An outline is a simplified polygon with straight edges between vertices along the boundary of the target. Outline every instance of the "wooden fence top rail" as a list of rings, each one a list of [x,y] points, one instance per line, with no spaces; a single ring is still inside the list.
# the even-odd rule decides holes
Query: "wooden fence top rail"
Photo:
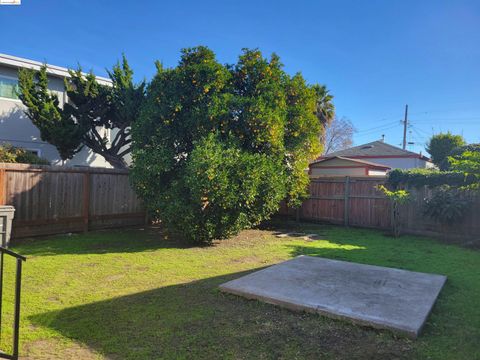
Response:
[[[126,169],[113,169],[94,167],[75,167],[63,166],[41,165],[24,164],[10,163],[0,163],[0,170],[3,170],[17,172],[48,172],[71,173],[79,173],[102,174],[107,174],[128,175],[130,170]]]
[[[312,183],[345,183],[347,176],[339,177],[335,177],[331,176],[333,177],[327,177],[311,178],[310,181]],[[386,179],[385,177],[379,176],[371,176],[367,177],[348,177],[350,180],[350,182],[355,181],[364,181],[369,182],[374,181],[376,182],[381,181],[385,181]]]

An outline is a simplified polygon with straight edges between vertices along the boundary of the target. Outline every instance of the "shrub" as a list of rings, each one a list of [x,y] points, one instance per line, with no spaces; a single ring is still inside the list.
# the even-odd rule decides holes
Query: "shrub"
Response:
[[[450,164],[452,170],[460,172],[466,176],[475,179],[475,181],[471,183],[464,186],[462,188],[475,189],[480,189],[480,153],[479,148],[472,150],[467,150],[459,155],[453,156],[449,158]]]
[[[454,223],[460,223],[466,214],[472,202],[466,196],[466,192],[446,186],[441,186],[433,192],[432,198],[425,200],[424,209],[424,215],[429,217],[441,223],[449,224],[450,225]]]
[[[427,186],[432,188],[438,186],[447,185],[457,187],[467,186],[478,182],[477,177],[472,174],[467,174],[457,171],[441,171],[434,169],[409,169],[411,170],[393,169],[389,174],[387,180],[388,185],[393,188],[399,188],[400,186],[411,187],[420,187]]]
[[[448,170],[448,162],[447,158],[452,151],[457,148],[465,145],[465,141],[461,135],[455,135],[448,132],[446,133],[442,133],[432,136],[427,145],[426,149],[430,154],[432,158],[432,162],[436,165],[442,170]]]
[[[22,163],[29,164],[48,165],[49,161],[40,157],[25,149],[13,146],[9,144],[0,145],[0,162],[7,163]]]
[[[283,71],[279,58],[275,54],[269,59],[264,58],[258,50],[245,50],[235,65],[225,66],[218,63],[213,52],[204,47],[183,50],[179,66],[165,70],[161,65],[157,66],[158,71],[148,89],[147,98],[138,121],[132,128],[133,148],[133,166],[131,177],[135,187],[153,216],[162,222],[170,232],[180,233],[186,239],[206,243],[218,238],[225,238],[268,218],[277,211],[281,200],[286,199],[290,205],[298,205],[306,192],[309,178],[305,170],[311,160],[321,153],[319,138],[322,128],[316,115],[317,103],[316,93],[299,74],[292,77]]]
[[[407,203],[410,199],[410,193],[407,191],[402,189],[396,190],[392,190],[387,189],[384,185],[379,185],[378,188],[390,201],[391,205],[392,225],[392,232],[395,238],[400,236],[401,229],[400,206]]]
[[[214,239],[220,239],[228,237],[246,228],[256,225],[277,211],[279,203],[285,195],[285,187],[281,164],[273,162],[267,156],[260,154],[252,154],[241,150],[236,146],[226,146],[213,134],[197,143],[184,170],[183,176],[173,183],[171,188],[161,190],[163,195],[158,198],[155,208],[162,214],[163,224],[170,232],[180,233],[185,237],[198,242],[209,243]]]

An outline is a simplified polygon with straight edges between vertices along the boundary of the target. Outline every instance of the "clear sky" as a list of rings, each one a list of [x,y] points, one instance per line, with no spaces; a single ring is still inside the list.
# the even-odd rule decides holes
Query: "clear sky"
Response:
[[[480,1],[404,0],[267,1],[261,0],[222,1],[100,0],[22,0],[22,6],[0,6],[0,52],[74,68],[77,63],[99,75],[105,75],[105,68],[112,66],[124,51],[135,71],[137,79],[150,78],[154,72],[154,60],[161,60],[167,67],[177,64],[180,48],[205,44],[215,51],[220,62],[233,63],[243,47],[258,48],[268,55],[275,51],[281,58],[288,73],[302,72],[309,82],[326,84],[334,96],[338,116],[349,118],[358,129],[354,143],[359,144],[378,139],[385,133],[387,142],[396,145],[401,144],[404,106],[409,105],[411,125],[408,140],[416,144],[408,148],[417,151],[423,150],[425,141],[434,133],[449,131],[461,134],[470,142],[480,142]]]

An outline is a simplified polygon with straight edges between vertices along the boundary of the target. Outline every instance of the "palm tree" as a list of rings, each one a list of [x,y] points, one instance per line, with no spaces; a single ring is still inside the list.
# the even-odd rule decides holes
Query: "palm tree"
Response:
[[[335,114],[335,107],[333,103],[333,95],[331,95],[325,85],[316,84],[312,87],[316,94],[317,100],[315,115],[316,115],[320,122],[324,127],[328,126],[333,119]]]

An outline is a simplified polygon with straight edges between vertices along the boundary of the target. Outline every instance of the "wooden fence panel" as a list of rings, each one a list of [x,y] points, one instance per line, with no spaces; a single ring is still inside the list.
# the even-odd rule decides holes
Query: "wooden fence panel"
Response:
[[[304,201],[298,213],[281,205],[280,214],[287,215],[297,215],[301,219],[372,228],[387,229],[391,228],[391,205],[389,200],[377,189],[378,185],[386,183],[384,178],[357,178],[341,177],[337,178],[330,177],[311,179],[309,191],[309,198]],[[480,241],[480,195],[471,195],[472,206],[469,210],[467,216],[461,224],[453,225],[441,224],[427,217],[423,213],[425,198],[431,197],[431,190],[425,187],[420,189],[409,189],[411,196],[411,201],[402,207],[401,211],[402,219],[402,231],[406,233],[422,235],[442,237],[452,240],[457,239],[461,241]]]
[[[16,238],[31,236],[70,232],[85,231],[92,229],[142,224],[145,220],[145,213],[142,203],[136,196],[129,183],[127,170],[88,168],[71,168],[17,164],[0,164],[0,204],[13,205],[16,210],[13,225],[12,236]]]
[[[345,190],[345,184],[337,181],[326,180],[312,180],[310,184],[310,197],[302,204],[301,215],[304,218],[313,220],[322,219],[335,223],[342,223],[344,218],[343,194]]]
[[[350,179],[349,184],[350,184],[349,197],[349,210],[348,208],[349,217],[347,225],[380,228],[388,228],[390,225],[390,206],[389,202],[377,188],[380,185],[384,183],[384,179],[372,179],[358,178],[356,179]]]

